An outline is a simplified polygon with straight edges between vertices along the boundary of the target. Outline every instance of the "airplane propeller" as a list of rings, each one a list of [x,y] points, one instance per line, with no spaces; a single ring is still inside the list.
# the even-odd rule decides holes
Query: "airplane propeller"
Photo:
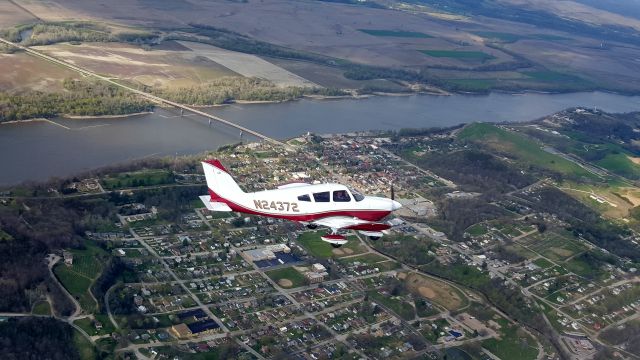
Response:
[[[391,182],[391,200],[395,200],[395,193],[394,186],[393,182]]]

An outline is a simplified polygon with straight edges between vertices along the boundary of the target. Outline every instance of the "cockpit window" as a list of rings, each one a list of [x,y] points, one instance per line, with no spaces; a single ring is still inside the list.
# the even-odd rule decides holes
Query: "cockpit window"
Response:
[[[311,201],[310,196],[307,194],[302,195],[298,196],[298,200],[300,201],[304,201],[309,202]]]
[[[314,193],[313,195],[315,202],[330,202],[330,192],[326,191],[328,192],[324,192]]]
[[[339,190],[333,192],[333,201],[336,202],[350,202],[351,200],[351,198],[346,190]]]
[[[361,193],[356,190],[352,189],[350,189],[351,193],[356,201],[359,201],[357,202],[364,200],[365,197]]]

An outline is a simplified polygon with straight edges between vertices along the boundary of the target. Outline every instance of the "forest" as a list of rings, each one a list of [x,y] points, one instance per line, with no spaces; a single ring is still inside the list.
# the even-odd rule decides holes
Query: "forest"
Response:
[[[51,118],[64,115],[87,116],[112,115],[120,115],[150,111],[154,109],[154,104],[145,100],[114,85],[96,81],[65,79],[63,85],[66,92],[54,93],[47,93],[39,91],[32,91],[16,94],[5,92],[0,92],[0,122],[41,118]]]
[[[157,96],[169,99],[173,101],[185,104],[200,106],[215,105],[229,103],[236,101],[285,101],[294,100],[300,98],[304,95],[325,95],[330,96],[343,95],[346,93],[336,89],[289,87],[283,88],[275,86],[273,83],[267,80],[256,78],[234,77],[224,77],[196,86],[175,89],[142,87],[142,90],[150,92]]]
[[[67,324],[51,318],[26,317],[24,318],[12,318],[6,321],[0,323],[0,348],[2,351],[2,358],[8,360],[41,359],[44,353],[50,359],[56,360],[71,359],[80,359],[80,355],[74,346],[73,336],[73,328]]]

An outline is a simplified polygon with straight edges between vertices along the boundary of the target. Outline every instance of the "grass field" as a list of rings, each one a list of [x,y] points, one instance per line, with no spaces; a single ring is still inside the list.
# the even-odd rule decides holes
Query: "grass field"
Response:
[[[319,258],[325,258],[347,256],[361,253],[365,251],[359,240],[354,236],[347,237],[348,243],[337,249],[333,248],[330,244],[321,240],[321,236],[325,233],[321,231],[309,231],[311,232],[306,232],[300,235],[297,240],[312,256]]]
[[[544,151],[539,144],[517,133],[503,129],[491,124],[483,123],[475,123],[467,126],[462,130],[458,136],[459,139],[477,141],[486,146],[518,158],[523,162],[567,175],[571,175],[577,177],[583,177],[594,178],[596,176],[574,163],[554,154]]]
[[[390,30],[368,29],[357,29],[360,31],[367,34],[375,36],[384,37],[393,37],[414,38],[430,38],[434,37],[421,32],[405,31]]]
[[[407,288],[413,293],[418,294],[444,307],[448,310],[453,311],[465,306],[468,302],[465,296],[458,290],[447,284],[447,283],[413,273],[410,273],[405,280]]]
[[[400,266],[397,262],[389,260],[379,255],[372,253],[337,260],[344,264],[352,264],[358,262],[369,265],[374,266],[380,270],[378,271],[387,271],[391,270],[396,269]]]
[[[32,309],[32,313],[35,315],[51,315],[51,307],[48,301],[40,301],[34,305]]]
[[[174,179],[173,175],[170,171],[164,170],[142,170],[142,171],[123,173],[117,175],[113,177],[105,177],[100,181],[105,189],[113,189],[149,186],[174,183]]]
[[[96,352],[94,347],[89,340],[84,337],[79,331],[74,329],[74,333],[73,340],[75,347],[78,351],[81,360],[92,360],[96,359]]]
[[[481,51],[469,51],[447,50],[420,50],[420,52],[427,55],[432,57],[443,58],[450,58],[462,60],[478,60],[483,61],[488,60],[495,59],[495,57],[491,55]]]
[[[61,264],[57,265],[54,269],[54,273],[63,285],[73,296],[77,298],[82,308],[90,312],[94,310],[97,305],[89,293],[92,282],[98,277],[109,255],[102,249],[92,244],[87,243],[86,248],[81,250],[77,249],[71,250],[74,258],[72,267]]]
[[[96,330],[95,326],[93,324],[93,320],[89,318],[83,318],[75,321],[74,323],[84,330],[88,334],[91,336],[96,335],[103,335],[112,333],[115,329],[109,319],[107,315],[99,314],[95,316],[97,321],[101,322],[103,326],[100,331]]]
[[[487,233],[488,231],[486,227],[482,224],[478,223],[471,226],[464,231],[468,233],[468,234],[474,237],[483,235]]]
[[[583,85],[590,83],[586,80],[577,76],[560,72],[552,71],[532,71],[530,72],[521,72],[530,78],[540,81],[549,82],[560,82],[565,84],[570,83],[578,84]]]
[[[619,175],[633,180],[640,179],[640,166],[629,159],[627,155],[620,153],[612,153],[607,155],[602,159],[594,163],[614,173]]]
[[[537,234],[531,235],[519,240],[520,243],[526,245],[532,250],[555,262],[561,262],[575,255],[576,254],[586,250],[585,246],[573,239],[570,233],[561,233],[554,231],[548,231],[542,234]]]
[[[482,342],[482,346],[497,356],[502,359],[518,359],[522,360],[531,359],[536,359],[538,352],[534,339],[517,326],[511,324],[509,327],[500,329],[501,335],[499,339],[489,339]]]
[[[549,261],[543,258],[539,258],[535,260],[534,259],[533,263],[543,269],[545,269],[553,266],[553,264]]]
[[[267,276],[277,283],[282,287],[287,288],[293,288],[302,286],[306,284],[306,280],[304,276],[298,271],[293,267],[288,267],[269,271],[265,272]],[[291,284],[289,284],[282,280],[289,280]]]
[[[446,81],[457,86],[461,88],[461,90],[468,91],[478,91],[487,90],[493,88],[496,84],[496,79],[475,79],[471,78],[469,79],[447,79]]]

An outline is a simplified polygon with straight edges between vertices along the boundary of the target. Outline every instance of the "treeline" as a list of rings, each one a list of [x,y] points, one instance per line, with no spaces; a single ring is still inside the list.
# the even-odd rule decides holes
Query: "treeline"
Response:
[[[444,199],[438,202],[439,213],[436,217],[427,219],[427,223],[436,228],[441,230],[450,238],[455,241],[464,241],[464,230],[470,226],[487,220],[504,219],[512,217],[507,211],[491,203],[491,196],[484,195],[479,197],[459,199]]]
[[[174,30],[184,33],[199,35],[197,37],[175,33],[167,36],[164,40],[180,40],[201,42],[220,47],[229,50],[271,57],[308,61],[326,65],[333,66],[345,61],[318,54],[306,52],[272,44],[250,38],[241,34],[207,25],[195,23],[190,23],[190,28],[179,28]]]
[[[523,174],[516,168],[508,166],[505,162],[485,151],[474,149],[469,149],[448,153],[430,153],[426,156],[413,159],[420,167],[432,170],[436,174],[463,186],[466,190],[483,192],[488,191],[502,193],[521,188],[531,184],[536,180]]]
[[[157,96],[169,99],[173,101],[185,104],[203,106],[230,103],[237,101],[286,101],[298,99],[305,95],[318,95],[335,96],[347,94],[341,90],[335,89],[293,87],[278,87],[271,82],[267,80],[256,78],[232,77],[224,77],[203,84],[190,87],[173,89],[165,88],[153,88],[145,87],[144,90],[149,91]]]
[[[73,339],[74,335],[72,327],[65,323],[51,318],[26,317],[22,318],[11,318],[8,320],[0,323],[0,348],[2,352],[1,358],[8,360],[37,359],[53,359],[57,360],[70,359],[80,359],[80,355],[75,347]]]
[[[536,191],[525,197],[528,201],[537,211],[555,214],[562,220],[570,224],[570,229],[575,236],[581,236],[596,245],[612,253],[621,257],[627,257],[636,262],[640,262],[640,249],[629,241],[623,240],[623,237],[629,235],[629,230],[626,228],[603,219],[599,214],[557,188],[547,187]]]
[[[6,39],[13,42],[23,42],[23,44],[28,46],[39,45],[48,45],[61,42],[107,42],[114,41],[140,43],[152,43],[158,41],[158,35],[150,32],[134,30],[130,31],[114,32],[108,27],[94,23],[86,22],[64,21],[66,22],[53,22],[23,25],[17,27],[0,30],[0,35]],[[27,33],[30,37],[23,39],[21,33]]]
[[[0,122],[38,118],[50,118],[65,115],[87,116],[110,115],[122,115],[153,110],[155,105],[113,85],[95,81],[66,79],[63,85],[67,92],[53,93],[48,93],[37,91],[30,91],[18,94],[0,92]]]

